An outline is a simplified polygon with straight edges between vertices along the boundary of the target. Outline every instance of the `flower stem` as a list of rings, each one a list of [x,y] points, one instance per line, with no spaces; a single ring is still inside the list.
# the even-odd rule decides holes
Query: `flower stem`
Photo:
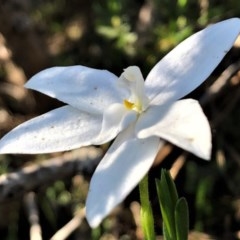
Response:
[[[146,175],[139,184],[140,197],[141,207],[141,221],[143,229],[144,235],[144,239],[147,240],[155,240],[156,238],[154,228],[154,221],[152,211],[151,204],[149,200],[148,180],[148,175]]]

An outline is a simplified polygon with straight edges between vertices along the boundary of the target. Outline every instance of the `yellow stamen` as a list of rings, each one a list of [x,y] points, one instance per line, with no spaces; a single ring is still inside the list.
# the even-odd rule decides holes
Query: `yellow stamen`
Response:
[[[135,104],[131,102],[127,101],[129,100],[124,99],[124,105],[127,109],[132,110],[135,108]]]
[[[124,105],[128,110],[132,110],[136,111],[140,113],[142,110],[141,105],[139,104],[133,103],[125,99],[124,100]]]

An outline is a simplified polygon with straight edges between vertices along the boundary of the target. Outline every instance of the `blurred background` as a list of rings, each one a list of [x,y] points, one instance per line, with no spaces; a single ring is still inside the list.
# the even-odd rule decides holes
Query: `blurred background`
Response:
[[[90,67],[109,70],[117,75],[121,74],[123,69],[131,65],[138,65],[145,76],[160,59],[180,42],[195,32],[211,24],[228,18],[240,16],[240,0],[132,0],[87,0],[1,0],[0,5],[0,136],[2,136],[20,123],[62,105],[62,103],[40,94],[24,89],[23,85],[33,75],[43,69],[54,66],[84,65]],[[71,152],[48,155],[0,155],[0,239],[33,239],[91,239],[112,240],[143,239],[142,232],[139,226],[139,198],[137,188],[127,198],[103,223],[99,228],[91,230],[85,220],[81,221],[90,178],[97,164],[109,145],[86,148]],[[213,136],[213,149],[211,162],[206,162],[167,143],[159,153],[150,175],[151,198],[155,216],[157,233],[161,240],[161,217],[155,190],[155,178],[160,178],[160,171],[162,167],[170,169],[175,179],[180,196],[184,196],[188,199],[190,214],[190,239],[240,239],[240,65],[240,38],[208,80],[188,96],[199,100],[211,124]]]

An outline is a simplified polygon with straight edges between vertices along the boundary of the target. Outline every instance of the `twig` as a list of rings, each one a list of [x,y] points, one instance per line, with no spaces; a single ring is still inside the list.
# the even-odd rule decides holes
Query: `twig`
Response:
[[[24,201],[28,215],[28,220],[30,224],[30,240],[42,240],[42,234],[41,227],[39,223],[39,216],[37,206],[35,200],[35,194],[34,192],[30,192],[26,194],[24,198]]]
[[[177,179],[176,178],[179,172],[183,166],[186,160],[186,158],[188,154],[185,152],[179,156],[175,161],[172,166],[170,170],[170,173],[173,179]]]
[[[171,153],[174,148],[172,144],[166,143],[165,144],[158,153],[156,157],[155,158],[153,165],[154,166],[158,165],[163,162],[164,159]]]
[[[71,234],[80,226],[82,222],[85,217],[85,208],[82,208],[76,215],[76,216],[60,229],[54,234],[50,240],[63,240],[65,239]]]
[[[138,240],[143,240],[144,238],[143,230],[141,224],[141,220],[140,211],[141,207],[139,203],[135,201],[131,203],[130,208],[131,211],[133,216],[136,227],[136,231],[135,229],[136,235]]]
[[[68,176],[72,176],[77,173],[85,171],[92,172],[99,160],[102,155],[102,150],[92,147],[88,148],[82,148],[73,152],[67,153],[60,157],[45,160],[38,164],[34,164],[30,166],[24,167],[16,172],[5,174],[0,177],[0,202],[2,202],[22,195],[26,192],[31,191],[36,188],[59,179],[62,179]]]

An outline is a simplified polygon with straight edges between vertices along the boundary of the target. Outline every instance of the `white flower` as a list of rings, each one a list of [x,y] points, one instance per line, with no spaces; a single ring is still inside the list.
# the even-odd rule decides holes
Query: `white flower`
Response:
[[[211,26],[191,36],[180,44],[160,61],[150,72],[145,81],[139,68],[135,66],[127,67],[119,78],[108,71],[94,69],[82,66],[56,67],[45,70],[37,74],[26,84],[27,88],[36,90],[62,101],[67,105],[30,120],[17,127],[0,140],[0,153],[44,153],[68,150],[88,145],[95,145],[104,143],[116,138],[97,168],[92,178],[86,205],[87,219],[92,227],[96,227],[111,210],[126,197],[129,192],[137,185],[150,168],[158,151],[163,145],[163,139],[167,140],[184,149],[204,159],[209,159],[211,150],[211,136],[209,124],[197,101],[191,99],[179,100],[201,84],[211,73],[231,47],[240,31],[240,19],[233,18]]]

